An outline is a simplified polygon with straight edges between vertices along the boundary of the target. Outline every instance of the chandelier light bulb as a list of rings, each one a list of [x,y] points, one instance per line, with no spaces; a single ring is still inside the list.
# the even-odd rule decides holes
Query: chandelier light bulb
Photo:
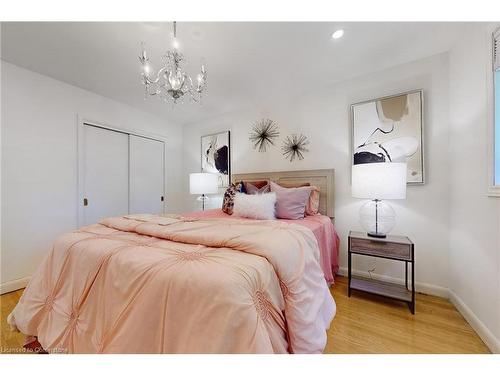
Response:
[[[174,38],[172,44],[173,48],[175,49],[179,49],[180,45],[180,44],[177,38]]]
[[[343,29],[339,29],[334,32],[333,31],[332,38],[335,39],[339,39],[344,35],[344,31]]]
[[[178,81],[176,77],[172,74],[170,74],[168,79],[170,86],[173,90],[177,90],[179,87]]]
[[[139,57],[141,61],[147,61],[147,57],[145,47],[145,43],[143,42],[141,42],[141,56]]]

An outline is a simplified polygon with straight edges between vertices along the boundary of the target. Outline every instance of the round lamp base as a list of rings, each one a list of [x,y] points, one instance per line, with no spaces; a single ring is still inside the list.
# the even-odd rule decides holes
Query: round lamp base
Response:
[[[392,207],[387,202],[376,200],[369,201],[360,208],[360,223],[370,237],[379,238],[385,238],[387,233],[389,233],[393,228],[395,224],[395,213]]]

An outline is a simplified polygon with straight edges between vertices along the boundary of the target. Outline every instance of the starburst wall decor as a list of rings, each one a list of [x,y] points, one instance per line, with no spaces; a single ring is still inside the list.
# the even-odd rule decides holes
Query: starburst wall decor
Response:
[[[274,141],[279,135],[279,131],[278,126],[275,121],[268,119],[261,119],[255,123],[250,134],[249,139],[253,144],[254,149],[258,149],[259,152],[266,152],[268,146],[274,145]]]
[[[291,136],[287,136],[283,143],[281,148],[283,156],[292,163],[297,157],[299,161],[304,159],[304,153],[310,151],[306,147],[309,143],[308,139],[305,135],[301,134],[292,134]]]

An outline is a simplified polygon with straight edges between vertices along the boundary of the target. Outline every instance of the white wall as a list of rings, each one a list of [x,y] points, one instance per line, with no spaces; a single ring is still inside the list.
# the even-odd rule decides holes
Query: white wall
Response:
[[[449,193],[448,150],[448,54],[441,54],[429,58],[339,83],[296,97],[288,97],[285,91],[281,97],[254,107],[184,127],[185,174],[200,171],[200,135],[231,129],[232,141],[232,169],[234,173],[302,169],[335,168],[336,173],[335,190],[335,224],[341,238],[340,267],[347,267],[347,235],[349,230],[362,229],[358,223],[358,211],[364,201],[350,198],[350,135],[349,108],[350,104],[369,99],[420,88],[424,89],[425,107],[425,132],[426,184],[422,186],[409,186],[406,200],[392,202],[398,216],[397,225],[393,232],[408,235],[416,244],[416,278],[420,290],[446,295],[449,281],[448,236],[448,197]],[[266,153],[259,153],[251,148],[248,136],[252,123],[263,117],[268,117],[278,122],[282,136],[295,132],[301,132],[307,135],[310,141],[310,150],[303,161],[291,163],[281,156],[279,145]],[[379,259],[366,259],[358,258],[353,265],[362,272],[375,267],[376,273],[390,277],[400,278],[404,276],[402,264]],[[194,198],[186,193],[186,208],[197,209]],[[188,192],[186,183],[184,189]]]
[[[500,198],[487,197],[488,151],[491,141],[488,137],[488,127],[493,126],[491,122],[493,108],[487,106],[492,92],[489,84],[491,65],[491,26],[472,25],[458,38],[459,42],[450,52],[450,171],[449,175],[450,181],[450,287],[453,299],[476,330],[494,351],[500,352]]]
[[[31,275],[51,246],[56,236],[77,228],[77,113],[96,122],[124,129],[137,129],[167,137],[167,152],[169,160],[175,161],[167,165],[166,205],[169,211],[177,212],[182,209],[183,191],[178,182],[183,176],[181,159],[182,131],[179,125],[170,123],[126,105],[2,61],[1,73],[2,107],[1,117],[2,127],[2,199],[1,277],[2,289],[20,284],[15,281]]]

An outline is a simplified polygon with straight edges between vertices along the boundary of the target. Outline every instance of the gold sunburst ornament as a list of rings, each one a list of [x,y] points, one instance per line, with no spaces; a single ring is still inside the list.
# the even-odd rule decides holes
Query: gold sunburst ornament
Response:
[[[281,148],[283,156],[291,162],[293,162],[296,158],[299,160],[304,160],[304,153],[310,151],[306,147],[309,143],[308,139],[305,135],[301,134],[292,134],[291,136],[287,136],[283,143]]]
[[[277,123],[275,121],[268,119],[261,119],[255,123],[250,134],[249,139],[253,144],[254,149],[258,149],[259,152],[266,152],[268,146],[274,145],[274,141],[279,135],[279,131]]]

